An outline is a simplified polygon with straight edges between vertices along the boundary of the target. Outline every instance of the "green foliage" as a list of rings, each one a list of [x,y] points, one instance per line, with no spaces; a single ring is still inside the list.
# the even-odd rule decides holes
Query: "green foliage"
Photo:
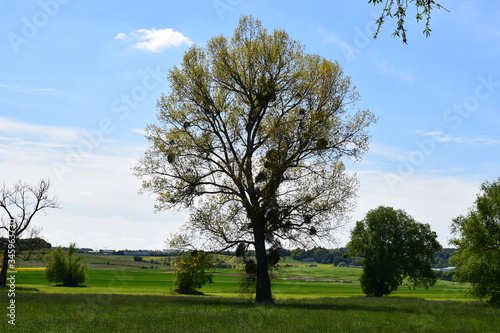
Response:
[[[291,255],[292,259],[300,261],[309,262],[314,261],[321,264],[332,264],[338,266],[341,262],[348,266],[361,266],[361,258],[357,257],[347,257],[347,249],[343,248],[333,249],[328,249],[321,247],[316,247],[308,250],[297,248],[291,251]]]
[[[134,255],[133,260],[137,262],[142,262],[143,260],[143,258],[139,256],[135,256]]]
[[[264,302],[272,300],[267,260],[277,260],[267,256],[267,248],[280,248],[280,238],[299,244],[333,236],[333,232],[342,224],[344,215],[349,211],[357,186],[357,180],[345,171],[344,158],[360,159],[368,147],[369,138],[366,128],[377,119],[367,110],[350,112],[360,97],[339,64],[314,54],[305,54],[303,46],[282,30],[267,32],[260,21],[249,16],[243,16],[231,39],[221,36],[213,37],[205,47],[194,45],[185,54],[181,65],[169,71],[170,92],[158,101],[158,124],[148,125],[146,134],[151,146],[134,170],[143,180],[143,190],[157,194],[156,209],[191,208],[191,215],[181,234],[173,238],[173,246],[198,248],[209,244],[219,251],[235,247],[242,242],[252,246],[256,253],[258,287],[256,297]]]
[[[351,240],[347,246],[351,255],[364,257],[363,266],[363,273],[360,280],[364,294],[378,296],[388,295],[399,288],[405,277],[412,286],[430,287],[436,283],[436,278],[431,266],[434,260],[434,256],[441,248],[435,233],[431,231],[429,225],[418,223],[404,211],[382,206],[368,212],[364,220],[358,221],[351,233]]]
[[[458,217],[453,220],[452,231],[459,237],[451,240],[458,248],[454,256],[449,260],[456,265],[458,269],[454,277],[460,282],[470,282],[472,287],[470,291],[473,296],[482,299],[486,299],[493,303],[500,304],[500,179],[493,182],[486,182],[482,184],[480,193],[477,197],[475,205],[467,215]]]
[[[205,284],[213,282],[213,275],[210,271],[214,266],[213,255],[197,251],[193,251],[183,254],[176,263],[175,273],[176,279],[174,284],[178,287],[177,291],[180,293],[189,294],[197,293],[196,289],[200,288]]]
[[[71,243],[67,252],[60,247],[56,248],[53,252],[49,254],[44,258],[47,266],[46,271],[46,277],[49,282],[62,282],[63,285],[73,287],[86,281],[86,273],[88,268],[86,264],[80,264],[84,256],[75,256],[76,250],[75,243]]]
[[[451,271],[445,272],[447,271],[437,270],[439,271],[435,271],[436,277],[438,279],[448,281],[453,281],[454,279],[455,271]]]
[[[437,253],[436,253],[433,267],[438,268],[442,268],[449,267],[452,265],[449,261],[450,257],[453,255],[456,250],[455,248],[445,248],[443,249]]]
[[[414,3],[416,11],[415,16],[416,21],[419,22],[425,18],[425,28],[423,32],[427,37],[431,34],[430,24],[431,14],[433,9],[443,9],[447,11],[442,5],[433,0],[385,0],[385,6],[380,16],[376,21],[377,29],[374,35],[375,39],[379,34],[380,30],[386,19],[395,17],[397,19],[396,28],[393,33],[393,36],[402,38],[403,43],[407,44],[407,38],[406,34],[407,30],[405,26],[406,22],[405,21],[407,14],[409,3]],[[375,5],[382,3],[384,0],[369,0],[368,3],[372,3]]]

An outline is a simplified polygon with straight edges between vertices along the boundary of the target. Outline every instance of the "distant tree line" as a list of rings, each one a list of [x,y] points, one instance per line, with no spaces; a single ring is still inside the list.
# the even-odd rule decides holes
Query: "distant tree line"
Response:
[[[25,251],[33,251],[52,248],[52,245],[43,239],[38,237],[33,237],[35,238],[19,239],[17,241],[17,245]],[[9,238],[3,237],[0,238],[0,243],[2,246],[6,244],[7,244]]]
[[[443,248],[442,250],[435,254],[435,258],[433,267],[436,268],[443,268],[453,266],[449,261],[448,261],[450,257],[454,255],[456,249],[452,248]]]
[[[290,256],[292,259],[303,262],[314,262],[322,264],[331,264],[337,266],[361,266],[362,262],[362,258],[358,257],[347,257],[347,248],[328,249],[321,247],[316,247],[309,250],[298,248],[290,251],[284,250],[290,252],[285,256]],[[445,248],[435,254],[435,259],[433,267],[438,268],[450,267],[448,260],[454,253],[455,249],[451,248]]]
[[[436,278],[440,280],[453,281],[454,281],[454,278],[453,278],[456,272],[457,271],[446,271],[438,270],[436,271],[435,272]]]
[[[361,266],[361,258],[357,257],[347,257],[345,248],[332,249],[328,249],[321,247],[316,247],[309,250],[298,248],[291,250],[290,257],[295,260],[305,262],[315,262],[321,264],[331,264],[337,266]]]

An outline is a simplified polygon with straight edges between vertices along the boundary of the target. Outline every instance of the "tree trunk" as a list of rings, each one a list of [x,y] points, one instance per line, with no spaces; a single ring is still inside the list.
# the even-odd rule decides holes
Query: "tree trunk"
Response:
[[[255,304],[273,304],[274,302],[272,297],[271,286],[270,278],[268,269],[266,247],[265,243],[264,230],[254,230],[255,243],[255,247],[257,266],[256,293]]]
[[[377,297],[383,297],[385,289],[385,284],[383,280],[377,280],[375,284],[374,291],[374,296]]]
[[[7,285],[7,279],[8,259],[8,243],[6,243],[4,250],[3,256],[2,267],[0,273],[0,287],[6,287]]]

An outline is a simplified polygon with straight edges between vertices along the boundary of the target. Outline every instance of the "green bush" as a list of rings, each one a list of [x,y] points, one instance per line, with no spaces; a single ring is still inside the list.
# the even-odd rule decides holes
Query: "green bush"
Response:
[[[73,287],[84,282],[86,278],[87,265],[81,264],[82,256],[75,256],[76,250],[75,243],[71,243],[67,252],[66,252],[60,247],[59,247],[44,258],[47,266],[46,271],[46,276],[49,282],[62,282],[62,286],[69,286]]]
[[[213,275],[210,271],[214,265],[212,255],[202,252],[194,251],[183,254],[176,263],[175,276],[176,276],[175,285],[178,287],[177,292],[185,294],[193,294],[198,293],[196,289],[200,288],[207,283],[213,283]]]

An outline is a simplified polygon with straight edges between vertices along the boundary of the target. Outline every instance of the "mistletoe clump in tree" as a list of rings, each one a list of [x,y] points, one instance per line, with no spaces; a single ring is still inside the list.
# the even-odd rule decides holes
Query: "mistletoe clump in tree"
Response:
[[[191,210],[190,219],[172,242],[179,246],[221,251],[238,247],[242,252],[251,246],[255,251],[256,303],[273,302],[269,270],[283,241],[303,244],[321,238],[331,238],[335,229],[344,223],[344,216],[351,207],[357,184],[355,177],[346,173],[343,158],[359,159],[368,148],[367,126],[376,119],[369,111],[349,112],[359,98],[348,77],[344,76],[341,66],[318,55],[305,53],[304,47],[282,30],[276,30],[269,34],[259,20],[244,15],[230,40],[223,36],[212,38],[205,47],[193,45],[185,54],[181,66],[173,68],[168,75],[171,91],[158,100],[158,123],[149,125],[146,131],[151,146],[135,168],[136,174],[143,179],[143,190],[157,195],[156,211],[177,208]]]

